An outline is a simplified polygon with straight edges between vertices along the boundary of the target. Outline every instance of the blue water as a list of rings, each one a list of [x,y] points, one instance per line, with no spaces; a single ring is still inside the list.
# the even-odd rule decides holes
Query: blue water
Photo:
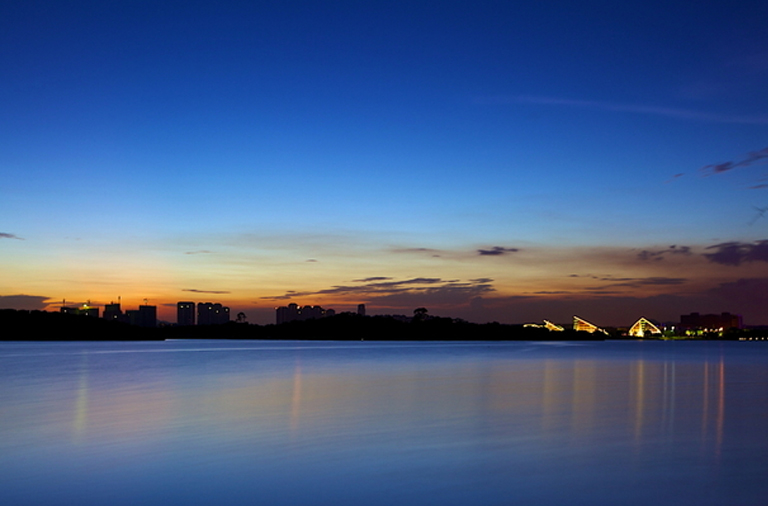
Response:
[[[768,495],[768,342],[430,343],[177,341],[153,343],[0,343],[0,505],[208,505],[321,505],[563,505],[763,505]]]

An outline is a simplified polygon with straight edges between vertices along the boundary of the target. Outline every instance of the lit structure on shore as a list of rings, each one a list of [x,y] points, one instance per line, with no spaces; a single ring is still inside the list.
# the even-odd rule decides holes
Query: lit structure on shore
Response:
[[[690,334],[713,332],[722,332],[727,329],[734,328],[739,329],[743,327],[742,316],[725,312],[718,314],[702,314],[695,312],[688,315],[680,315],[680,328]]]
[[[70,306],[66,306],[66,302],[64,300],[60,308],[60,312],[66,314],[72,314],[89,316],[99,318],[99,307],[91,306],[89,301],[85,303],[78,307]]]
[[[633,325],[628,332],[629,336],[642,338],[651,335],[661,335],[662,333],[660,329],[655,325],[644,317],[640,317]]]
[[[573,330],[577,331],[581,331],[590,333],[601,332],[607,335],[608,332],[589,322],[575,315],[573,317]]]
[[[532,323],[524,324],[524,327],[545,328],[550,331],[564,331],[564,327],[563,327],[545,319],[541,325]]]

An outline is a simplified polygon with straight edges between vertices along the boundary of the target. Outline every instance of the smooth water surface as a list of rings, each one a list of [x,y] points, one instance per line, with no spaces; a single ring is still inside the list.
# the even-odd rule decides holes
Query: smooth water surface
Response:
[[[432,343],[199,341],[132,343],[0,343],[0,505],[160,505],[171,504],[284,505],[467,505],[581,505],[760,505],[768,499],[768,343],[747,342]]]

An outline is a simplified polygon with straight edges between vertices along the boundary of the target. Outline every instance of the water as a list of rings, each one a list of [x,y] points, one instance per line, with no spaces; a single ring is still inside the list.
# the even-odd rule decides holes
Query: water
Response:
[[[239,505],[467,505],[614,505],[759,505],[768,495],[768,342],[423,343],[179,341],[147,343],[0,343],[0,504],[7,505],[199,505],[216,504]]]

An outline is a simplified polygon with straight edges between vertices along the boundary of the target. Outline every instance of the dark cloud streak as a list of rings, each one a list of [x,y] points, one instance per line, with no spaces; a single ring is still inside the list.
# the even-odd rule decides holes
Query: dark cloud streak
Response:
[[[664,255],[683,255],[687,256],[692,254],[689,246],[684,246],[670,245],[667,249],[654,251],[647,250],[643,250],[636,256],[643,261],[659,261],[664,259]]]
[[[713,263],[724,265],[738,266],[746,262],[768,262],[768,240],[763,240],[753,243],[727,242],[708,247],[707,250],[716,250],[712,253],[704,253],[703,256]]]
[[[355,281],[366,283],[361,285],[339,285],[317,291],[289,292],[279,296],[261,297],[267,300],[285,300],[293,298],[303,297],[333,295],[353,295],[371,300],[381,301],[385,298],[391,298],[397,296],[401,298],[412,298],[427,297],[434,298],[437,294],[445,298],[449,293],[454,300],[460,295],[468,300],[469,297],[496,290],[490,285],[493,280],[489,278],[480,278],[464,282],[457,280],[444,280],[440,278],[414,278],[397,281],[383,281],[393,278],[383,277],[373,277]]]
[[[745,167],[756,164],[762,160],[768,159],[768,147],[759,151],[751,152],[742,160],[735,162],[730,161],[717,164],[708,165],[701,168],[700,170],[704,175],[706,177],[717,174],[728,172],[740,167]]]
[[[488,250],[482,249],[478,249],[477,251],[480,256],[497,256],[512,252],[517,252],[520,250],[516,248],[507,248],[498,246],[494,246],[492,249]]]
[[[50,297],[19,294],[4,296],[0,295],[0,309],[7,309],[42,310],[47,306],[50,299]]]

